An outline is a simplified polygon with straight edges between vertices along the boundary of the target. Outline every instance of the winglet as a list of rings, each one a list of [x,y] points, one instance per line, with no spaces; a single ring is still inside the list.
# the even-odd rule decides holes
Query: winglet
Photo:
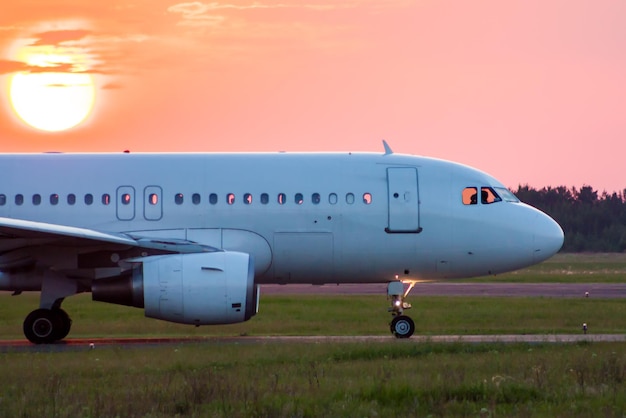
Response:
[[[385,140],[382,140],[385,151],[385,154],[383,155],[389,155],[394,153],[388,144]]]

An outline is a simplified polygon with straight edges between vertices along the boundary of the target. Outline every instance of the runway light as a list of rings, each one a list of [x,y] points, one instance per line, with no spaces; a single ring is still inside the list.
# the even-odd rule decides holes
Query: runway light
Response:
[[[585,297],[588,298],[589,296],[589,292],[587,292],[589,291],[585,292]]]
[[[90,350],[93,350],[95,348],[95,344],[94,343],[90,343],[89,346]]]
[[[582,326],[583,333],[586,334],[588,329],[587,324],[588,323],[583,323]]]

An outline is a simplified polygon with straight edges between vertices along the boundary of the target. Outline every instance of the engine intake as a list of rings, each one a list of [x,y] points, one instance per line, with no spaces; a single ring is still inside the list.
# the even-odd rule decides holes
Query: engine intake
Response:
[[[94,280],[92,284],[92,300],[137,307],[145,309],[145,316],[180,323],[198,325],[227,324],[246,321],[258,312],[258,287],[254,281],[254,265],[250,254],[235,252],[213,252],[209,253],[177,254],[146,257],[132,261],[137,265],[125,275],[113,278]]]

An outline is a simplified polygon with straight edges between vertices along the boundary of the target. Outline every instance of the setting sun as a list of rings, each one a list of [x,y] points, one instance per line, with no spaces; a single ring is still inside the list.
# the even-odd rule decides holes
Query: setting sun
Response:
[[[65,71],[55,68],[65,64],[73,65],[71,56],[38,54],[29,56],[27,60],[29,65],[37,65],[42,67],[41,72],[22,72],[14,74],[10,81],[10,99],[13,109],[18,117],[31,127],[41,130],[53,132],[66,130],[74,127],[85,121],[93,109],[95,97],[95,91],[93,78],[90,74]],[[44,70],[49,66],[50,72]]]

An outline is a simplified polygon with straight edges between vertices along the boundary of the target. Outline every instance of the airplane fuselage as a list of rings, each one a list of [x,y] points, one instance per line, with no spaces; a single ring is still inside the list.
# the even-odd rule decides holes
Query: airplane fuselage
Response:
[[[394,154],[352,153],[320,154],[269,153],[265,154],[87,154],[0,155],[0,217],[84,228],[153,239],[192,241],[219,249],[252,254],[257,283],[316,283],[379,282],[466,277],[495,274],[518,269],[546,259],[560,248],[563,233],[554,221],[534,208],[503,196],[497,202],[466,202],[463,195],[469,189],[505,190],[504,186],[491,176],[467,166],[437,159]],[[119,256],[63,246],[54,251],[39,243],[41,236],[25,242],[0,238],[0,252],[10,254],[26,246],[37,263],[71,271],[99,270],[119,267]],[[4,260],[9,268],[14,257],[0,257],[0,271]]]

